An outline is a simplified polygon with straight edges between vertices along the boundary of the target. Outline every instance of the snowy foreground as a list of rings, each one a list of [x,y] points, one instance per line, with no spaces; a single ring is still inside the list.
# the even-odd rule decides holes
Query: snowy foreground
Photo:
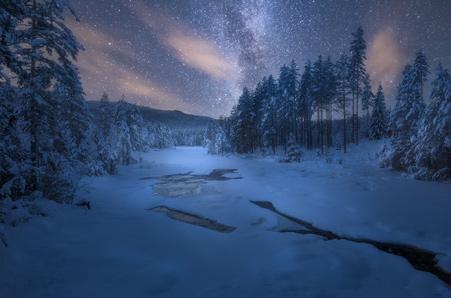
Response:
[[[451,297],[451,288],[432,274],[414,269],[404,258],[383,252],[370,245],[342,240],[326,241],[320,236],[278,232],[285,229],[297,229],[296,224],[254,204],[250,200],[270,201],[280,211],[338,234],[413,245],[439,253],[439,265],[451,272],[451,184],[418,181],[378,167],[373,152],[377,151],[373,143],[359,146],[360,154],[332,157],[329,162],[314,158],[295,164],[283,164],[269,158],[264,159],[207,155],[206,149],[181,147],[143,154],[143,163],[120,169],[118,176],[87,178],[81,183],[77,199],[91,201],[91,211],[72,205],[60,205],[46,201],[38,203],[49,216],[35,217],[28,222],[5,230],[9,247],[0,246],[0,297],[280,297]],[[165,212],[168,208],[202,216],[232,228],[214,230],[169,218]],[[243,177],[231,180],[209,179],[205,176],[215,169],[237,169],[237,173],[227,173],[225,177]],[[158,179],[159,175],[186,174],[172,181],[172,176]]]

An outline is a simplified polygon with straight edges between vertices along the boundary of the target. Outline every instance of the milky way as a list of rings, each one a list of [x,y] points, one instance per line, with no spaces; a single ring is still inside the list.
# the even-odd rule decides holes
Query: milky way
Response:
[[[80,24],[68,19],[69,24],[85,48],[78,61],[86,93],[88,99],[95,100],[105,91],[114,99],[119,99],[123,93],[130,102],[165,109],[177,109],[190,113],[213,116],[227,115],[235,103],[242,87],[251,86],[263,76],[271,73],[276,75],[281,65],[295,59],[300,68],[309,59],[313,60],[320,54],[335,57],[348,50],[351,34],[359,25],[363,26],[368,44],[368,69],[374,85],[382,83],[387,93],[388,101],[392,100],[401,69],[410,60],[417,49],[423,49],[430,60],[431,67],[435,67],[439,61],[446,67],[451,67],[451,0],[422,1],[370,0],[340,1],[276,1],[262,0],[238,1],[166,0],[162,1],[104,0],[74,0],[73,5],[80,18]]]

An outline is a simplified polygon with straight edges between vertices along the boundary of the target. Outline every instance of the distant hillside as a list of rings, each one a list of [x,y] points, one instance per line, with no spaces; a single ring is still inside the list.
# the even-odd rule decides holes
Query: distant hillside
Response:
[[[177,110],[170,111],[168,110],[161,110],[153,108],[141,106],[138,106],[142,113],[144,120],[157,123],[161,123],[169,127],[173,127],[196,128],[205,127],[209,124],[216,121],[215,119],[209,117],[187,114]],[[88,105],[91,110],[95,112],[100,105],[100,101],[88,101]],[[111,102],[112,104],[115,102]]]

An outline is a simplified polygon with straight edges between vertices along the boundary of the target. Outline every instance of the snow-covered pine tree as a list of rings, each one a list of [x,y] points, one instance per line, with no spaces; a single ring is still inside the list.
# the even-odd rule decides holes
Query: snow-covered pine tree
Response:
[[[115,129],[113,137],[115,138],[115,143],[113,148],[118,152],[118,158],[119,164],[124,165],[128,165],[135,162],[135,160],[133,157],[133,150],[131,141],[130,136],[130,131],[128,113],[129,115],[129,106],[125,100],[123,95],[121,99],[115,104],[114,123],[114,129]]]
[[[418,50],[415,54],[415,58],[414,62],[413,67],[415,74],[415,83],[419,85],[419,91],[421,98],[422,100],[423,98],[424,83],[427,81],[427,76],[430,72],[429,67],[426,56],[422,50]]]
[[[366,137],[369,137],[370,121],[371,118],[370,113],[370,107],[374,107],[374,95],[372,91],[371,82],[369,75],[366,73],[363,80],[363,85],[362,96],[361,98],[364,123],[362,128],[361,130]]]
[[[114,104],[110,103],[108,94],[105,91],[102,95],[100,102],[99,111],[97,116],[96,121],[98,124],[99,129],[101,130],[102,135],[106,137],[106,139],[110,135],[113,123],[113,118],[114,110],[113,112]]]
[[[235,151],[239,153],[246,153],[251,152],[256,148],[253,148],[252,133],[253,115],[252,117],[253,104],[252,95],[248,89],[244,88],[242,94],[239,99],[237,107],[232,116],[233,121],[232,136],[232,145]]]
[[[364,37],[364,33],[362,27],[359,27],[353,35],[352,33],[353,39],[351,42],[350,51],[350,82],[352,93],[352,141],[358,144],[359,140],[359,102],[361,94],[361,84],[365,76],[366,72],[365,68],[366,52],[366,43]]]
[[[45,157],[45,162],[42,167],[43,171],[41,179],[43,196],[47,198],[62,203],[71,203],[76,189],[76,185],[79,178],[79,174],[78,168],[74,169],[74,160],[71,160],[56,150],[46,152]],[[67,130],[63,132],[69,132]]]
[[[218,125],[214,124],[216,125],[210,125],[207,130],[207,144],[208,152],[211,154],[224,154],[228,152],[230,152],[231,148],[230,147],[230,142],[222,126]]]
[[[422,50],[416,52],[414,61],[412,69],[411,80],[411,87],[412,91],[410,96],[412,100],[412,114],[417,117],[410,135],[410,139],[408,145],[407,150],[403,158],[406,169],[410,172],[415,171],[415,145],[417,136],[418,128],[419,123],[425,109],[425,106],[423,96],[424,83],[426,82],[429,71],[429,66],[427,62],[427,59]]]
[[[277,140],[278,140],[277,133],[277,92],[276,90],[277,86],[271,74],[264,82],[264,96],[262,106],[262,117],[260,125],[260,129],[262,132],[262,143],[263,147],[267,148],[271,148],[274,155],[277,145],[278,145]]]
[[[386,136],[387,127],[386,112],[385,99],[382,87],[379,83],[378,89],[376,95],[374,99],[374,105],[370,121],[369,130],[369,138],[375,140],[383,138]]]
[[[255,90],[252,95],[252,111],[250,115],[251,119],[250,128],[251,126],[250,136],[252,143],[252,148],[256,148],[261,147],[261,143],[262,135],[261,127],[263,104],[263,100],[265,95],[264,84],[266,78],[263,78],[262,81],[258,82],[256,86]]]
[[[414,67],[408,64],[403,71],[403,77],[398,89],[395,106],[391,114],[391,119],[390,128],[393,134],[391,141],[391,147],[382,165],[387,165],[396,170],[408,170],[414,166],[413,141],[417,130],[417,126],[423,114],[425,106],[420,93],[420,85],[416,83],[416,76]]]
[[[153,124],[149,126],[149,136],[150,134],[152,140],[151,145],[151,147],[158,148],[167,148],[174,145],[173,139],[171,133],[171,131],[165,126],[161,124]]]
[[[73,144],[67,144],[74,149],[74,155],[71,157],[80,163],[79,166],[83,168],[86,163],[87,165],[94,156],[91,155],[92,139],[91,134],[93,130],[92,126],[93,124],[92,116],[88,109],[79,77],[78,76],[78,72],[74,72],[75,77],[63,83],[59,83],[55,88],[55,90],[52,95],[54,104],[56,104],[59,111],[59,121],[63,121],[67,123],[67,128],[72,137]]]
[[[134,104],[129,104],[128,106],[127,119],[127,123],[129,127],[130,139],[131,145],[133,151],[142,151],[145,149],[144,130],[144,121],[141,113],[138,107]]]
[[[61,85],[72,86],[79,85],[78,71],[73,62],[76,58],[81,47],[72,32],[63,22],[67,12],[72,12],[68,5],[67,1],[51,0],[24,0],[17,3],[21,3],[22,14],[19,23],[16,27],[17,45],[15,52],[20,68],[18,75],[18,82],[23,91],[23,96],[26,101],[25,117],[30,134],[31,159],[34,170],[28,182],[29,191],[41,190],[42,167],[46,162],[47,151],[51,146],[52,136],[48,134],[54,115],[49,112],[55,109],[55,103],[52,96],[55,86]]]
[[[91,160],[91,162],[88,167],[88,173],[91,175],[114,174],[116,171],[116,164],[118,159],[117,152],[115,148],[115,144],[116,140],[114,122],[114,114],[115,104],[109,102],[108,95],[105,91],[101,98],[99,108],[94,118],[95,121],[95,125],[90,133],[92,141],[94,144],[94,150],[93,155],[96,157]]]
[[[24,104],[20,89],[13,83],[17,78],[20,73],[20,66],[16,52],[17,48],[18,33],[17,26],[24,18],[23,3],[18,1],[13,1],[2,1],[0,7],[0,119],[0,199],[6,197],[16,198],[16,197],[28,194],[27,184],[28,178],[32,173],[32,169],[30,164],[29,139],[28,134],[24,131],[27,127],[22,118]]]
[[[24,9],[22,1],[4,0],[6,1],[1,1],[0,10],[0,81],[2,85],[11,82],[12,76],[20,73],[20,66],[18,62],[18,58],[16,54],[18,34],[17,28],[17,24],[23,20],[24,16]]]
[[[451,178],[451,77],[448,71],[440,65],[437,70],[436,77],[432,84],[431,102],[427,107],[423,117],[418,127],[418,132],[414,148],[416,168],[416,177],[420,179],[435,180],[443,180]]]
[[[15,87],[12,83],[20,72],[17,57],[15,54],[17,35],[17,24],[23,19],[23,8],[21,2],[11,1],[2,1],[0,7],[0,118],[0,199],[7,197],[14,198],[26,194],[26,182],[31,173],[29,155],[27,134],[24,132],[25,126],[21,118],[21,114],[23,114],[23,104],[19,89]]]
[[[20,143],[15,143],[13,134],[5,139],[9,149],[14,143],[18,146],[16,153],[9,152],[10,161],[16,156],[15,164],[11,164],[9,169],[15,169],[15,173],[21,172],[22,195],[38,190],[43,192],[53,199],[61,199],[47,192],[52,188],[46,182],[64,177],[52,161],[59,160],[69,161],[74,158],[73,151],[74,146],[69,146],[72,138],[66,129],[67,120],[62,113],[63,109],[57,95],[61,86],[75,90],[77,96],[82,94],[78,71],[73,64],[80,48],[71,32],[64,24],[64,16],[70,10],[65,1],[25,1],[3,1],[0,10],[0,50],[2,54],[0,59],[1,89],[7,86],[10,91],[8,97],[4,102],[9,101],[14,105],[19,105],[21,109],[13,108],[15,115],[9,118],[9,132],[20,131],[21,139]],[[58,186],[62,193],[70,193],[64,186],[64,182],[59,180]],[[26,171],[17,170],[26,167]],[[13,81],[14,87],[9,85]],[[66,166],[65,169],[73,169]]]
[[[27,185],[27,180],[31,173],[31,167],[29,147],[29,136],[25,131],[25,123],[21,116],[23,113],[23,106],[18,95],[19,91],[6,82],[0,85],[0,181],[0,199],[7,197],[16,198],[28,194]]]

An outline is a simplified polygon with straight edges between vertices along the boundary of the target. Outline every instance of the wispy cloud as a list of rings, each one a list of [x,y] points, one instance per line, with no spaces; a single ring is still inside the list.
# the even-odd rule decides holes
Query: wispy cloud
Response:
[[[393,31],[388,26],[378,32],[369,43],[367,67],[368,71],[371,76],[373,84],[376,85],[381,82],[387,94],[392,95],[396,89],[394,84],[399,76],[406,61],[406,56],[402,51],[399,44],[399,40]]]
[[[112,98],[119,98],[122,93],[136,103],[142,104],[164,109],[181,109],[188,112],[193,112],[193,106],[185,103],[179,96],[168,91],[165,87],[153,82],[138,72],[126,66],[121,64],[112,56],[117,55],[121,55],[130,59],[135,59],[136,54],[130,45],[114,38],[106,33],[101,31],[97,28],[84,24],[72,22],[69,25],[79,40],[84,46],[86,50],[79,55],[78,62],[85,88],[88,92],[88,99],[94,99],[99,97],[103,91],[109,92]]]
[[[133,7],[133,11],[141,22],[157,35],[162,44],[166,46],[176,58],[186,65],[204,73],[216,80],[223,81],[230,81],[235,80],[238,74],[238,70],[235,63],[231,57],[227,57],[216,44],[214,41],[200,36],[188,25],[167,15],[162,10],[151,9],[147,6],[141,3],[136,3]]]
[[[233,65],[222,56],[218,52],[213,43],[197,37],[191,36],[187,36],[183,33],[179,32],[171,32],[165,39],[165,43],[175,51],[179,59],[190,66],[206,73],[215,79],[222,80],[227,80],[234,71]]]

